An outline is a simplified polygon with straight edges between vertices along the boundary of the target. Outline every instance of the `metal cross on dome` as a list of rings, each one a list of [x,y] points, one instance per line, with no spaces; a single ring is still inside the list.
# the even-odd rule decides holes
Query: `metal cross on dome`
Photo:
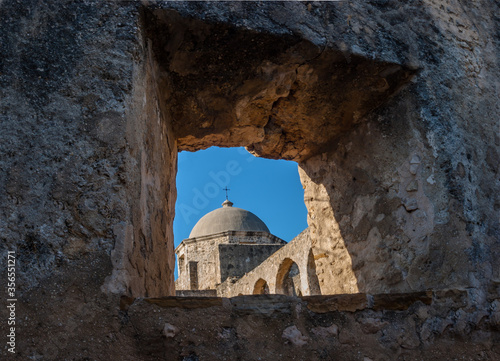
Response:
[[[226,187],[222,189],[226,192],[226,200],[228,200],[228,192],[230,189]]]

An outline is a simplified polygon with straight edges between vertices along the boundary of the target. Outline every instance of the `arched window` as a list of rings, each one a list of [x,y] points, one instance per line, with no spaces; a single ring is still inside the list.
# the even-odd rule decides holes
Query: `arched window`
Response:
[[[253,292],[253,294],[269,294],[269,288],[267,283],[264,279],[260,278],[255,284]]]
[[[277,275],[276,282],[276,293],[283,294],[291,296],[302,296],[300,277],[300,272],[297,264],[292,260],[286,257],[283,261],[279,268]]]

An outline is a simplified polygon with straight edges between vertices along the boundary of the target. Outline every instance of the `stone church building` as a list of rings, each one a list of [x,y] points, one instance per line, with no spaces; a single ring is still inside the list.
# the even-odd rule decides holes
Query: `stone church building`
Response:
[[[201,218],[192,230],[188,238],[183,240],[175,250],[178,262],[178,278],[175,283],[177,296],[219,296],[224,297],[241,294],[259,294],[270,293],[269,286],[277,271],[273,271],[271,265],[280,265],[284,261],[282,249],[287,245],[303,248],[303,244],[307,237],[297,237],[289,244],[271,233],[266,224],[257,216],[251,212],[240,208],[234,207],[232,202],[227,199],[222,203],[222,207],[210,212]],[[282,271],[282,288],[280,292],[274,287],[272,293],[282,293],[292,295],[302,295],[307,287],[303,291],[300,282],[300,270],[296,263],[287,258],[286,270]],[[244,286],[249,282],[244,282],[250,275],[257,279],[250,288]],[[294,251],[294,258],[299,259],[300,252]]]
[[[189,238],[182,241],[175,251],[178,259],[178,271],[179,277],[176,283],[176,290],[215,290],[217,286],[228,279],[237,279],[260,264],[271,255],[287,243],[283,240],[271,234],[265,223],[254,214],[241,208],[233,207],[233,203],[226,199],[220,208],[213,211],[201,218],[191,231]]]

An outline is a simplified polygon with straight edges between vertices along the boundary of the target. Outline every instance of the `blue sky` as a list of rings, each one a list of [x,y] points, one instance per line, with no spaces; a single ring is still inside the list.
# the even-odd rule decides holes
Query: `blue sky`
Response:
[[[272,160],[254,157],[243,148],[223,148],[213,147],[206,150],[195,152],[180,152],[178,161],[176,213],[174,221],[174,239],[176,247],[183,239],[188,237],[191,230],[199,219],[208,212],[220,207],[225,198],[225,192],[221,189],[226,186],[230,188],[229,199],[234,203],[234,207],[242,208],[252,212],[265,222],[272,233],[288,242],[307,227],[307,210],[304,204],[302,187],[298,173],[297,163],[283,160]]]

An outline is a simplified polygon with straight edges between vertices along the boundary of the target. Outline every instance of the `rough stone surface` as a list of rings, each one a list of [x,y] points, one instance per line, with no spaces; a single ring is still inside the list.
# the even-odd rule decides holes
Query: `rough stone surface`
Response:
[[[154,41],[157,58],[165,73],[164,91],[168,96],[168,106],[174,117],[173,126],[177,137],[179,150],[199,150],[219,143],[225,146],[244,146],[260,156],[300,161],[313,155],[323,148],[330,148],[329,143],[336,137],[361,122],[365,115],[378,106],[410,79],[415,70],[392,60],[367,58],[351,51],[341,44],[330,44],[333,34],[322,40],[298,32],[290,34],[291,30],[286,28],[279,32],[257,32],[252,29],[260,24],[245,24],[246,28],[236,28],[191,18],[181,18],[178,13],[168,10],[156,9],[149,14],[151,32],[156,34]],[[310,15],[304,5],[282,3],[269,10],[273,13],[279,9],[287,12],[294,17]],[[217,18],[250,10],[250,16],[258,16],[256,10],[231,4],[222,13],[214,14]],[[192,10],[181,2],[178,11],[193,16]]]
[[[140,18],[137,4],[93,1],[85,2],[9,2],[1,3],[1,53],[5,55],[0,61],[1,102],[0,123],[0,201],[3,213],[0,218],[1,260],[5,259],[7,249],[18,249],[18,291],[23,292],[44,283],[51,274],[68,272],[76,260],[86,258],[90,262],[105,262],[100,268],[113,266],[112,274],[96,270],[96,280],[109,276],[102,284],[106,291],[139,295],[159,296],[173,293],[174,257],[166,246],[171,244],[175,189],[174,184],[177,152],[174,138],[159,108],[154,77],[157,72],[147,47],[139,32]]]
[[[175,355],[179,360],[290,359],[327,359],[333,354],[342,360],[425,359],[499,360],[500,231],[498,102],[499,6],[497,0],[460,1],[456,0],[313,2],[241,2],[43,1],[0,1],[0,260],[5,266],[6,250],[17,250],[18,359],[92,359],[157,360]],[[305,193],[312,253],[322,293],[408,293],[436,288],[431,306],[418,301],[407,310],[374,309],[367,297],[367,309],[315,313],[307,305],[283,296],[274,303],[251,302],[251,298],[221,299],[209,307],[184,309],[179,300],[167,309],[144,301],[121,300],[118,295],[161,297],[174,294],[173,225],[177,150],[198,150],[211,146],[246,146],[257,155],[298,161]],[[301,347],[284,344],[283,330],[294,325],[309,341]],[[310,329],[338,325],[338,336],[312,337]],[[173,339],[161,334],[167,322],[181,330]],[[0,326],[1,334],[7,334],[5,321]],[[449,287],[460,291],[438,291]],[[0,277],[5,285],[6,271]]]
[[[372,360],[448,360],[453,358],[469,360],[497,360],[500,355],[498,345],[500,341],[499,324],[494,312],[484,312],[480,310],[473,294],[464,290],[449,290],[432,294],[430,305],[414,299],[401,308],[402,296],[383,295],[389,306],[393,302],[399,310],[377,310],[367,304],[356,310],[347,308],[354,295],[337,295],[331,311],[317,313],[308,308],[309,300],[279,295],[256,295],[235,297],[231,299],[171,297],[156,299],[142,299],[128,300],[120,310],[117,297],[102,295],[92,302],[82,303],[79,292],[58,292],[56,287],[48,287],[44,290],[53,295],[52,303],[44,304],[31,300],[19,309],[26,318],[19,321],[23,336],[18,340],[19,360],[34,358],[53,360],[80,359],[160,360],[165,359],[184,360],[188,357],[209,360],[256,360],[260,359],[297,360],[331,360],[333,355],[340,360],[363,360],[364,356]],[[365,299],[379,299],[382,295],[363,295]],[[39,299],[46,297],[39,291],[31,294]],[[36,327],[29,327],[33,317],[38,323]],[[98,292],[97,288],[88,287],[86,292]],[[319,300],[330,296],[314,296]],[[485,305],[493,308],[493,302]]]

